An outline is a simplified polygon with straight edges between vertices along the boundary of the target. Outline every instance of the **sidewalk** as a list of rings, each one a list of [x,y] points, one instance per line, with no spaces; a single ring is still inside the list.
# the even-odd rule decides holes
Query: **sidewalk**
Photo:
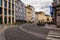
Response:
[[[51,30],[60,31],[60,28],[56,28],[56,25],[46,25],[44,28]]]
[[[1,30],[5,27],[3,25],[0,25],[0,30]]]
[[[0,40],[5,40],[4,34],[5,26],[4,25],[0,25]]]
[[[0,40],[5,40],[4,31],[8,28],[16,26],[19,26],[17,25],[0,25]]]
[[[47,40],[60,40],[60,28],[56,28],[56,25],[49,25],[49,27],[45,27],[45,28],[50,30],[47,37]]]

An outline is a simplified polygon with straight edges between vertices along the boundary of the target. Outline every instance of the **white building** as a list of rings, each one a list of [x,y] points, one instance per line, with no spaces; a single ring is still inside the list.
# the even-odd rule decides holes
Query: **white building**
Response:
[[[21,0],[17,0],[15,2],[17,3],[15,4],[16,10],[16,21],[25,21],[25,16],[26,10],[25,9],[25,5]]]

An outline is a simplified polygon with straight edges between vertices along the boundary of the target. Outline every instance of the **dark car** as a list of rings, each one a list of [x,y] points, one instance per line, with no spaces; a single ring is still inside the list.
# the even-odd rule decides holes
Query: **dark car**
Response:
[[[42,21],[40,22],[41,21],[37,22],[37,25],[40,26],[45,26],[46,23]]]

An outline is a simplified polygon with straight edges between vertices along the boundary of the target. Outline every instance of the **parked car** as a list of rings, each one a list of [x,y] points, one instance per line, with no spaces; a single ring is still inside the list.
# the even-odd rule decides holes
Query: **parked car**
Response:
[[[45,26],[45,22],[41,21],[38,21],[37,24],[39,26]]]

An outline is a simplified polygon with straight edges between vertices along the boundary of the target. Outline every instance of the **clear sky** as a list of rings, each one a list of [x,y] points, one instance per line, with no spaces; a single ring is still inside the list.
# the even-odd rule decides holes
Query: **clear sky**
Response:
[[[52,5],[50,4],[54,1],[52,0],[20,0],[25,3],[26,6],[28,4],[34,6],[35,10],[36,11],[40,11],[42,9],[40,9],[43,5],[44,7],[46,2],[46,5]]]

